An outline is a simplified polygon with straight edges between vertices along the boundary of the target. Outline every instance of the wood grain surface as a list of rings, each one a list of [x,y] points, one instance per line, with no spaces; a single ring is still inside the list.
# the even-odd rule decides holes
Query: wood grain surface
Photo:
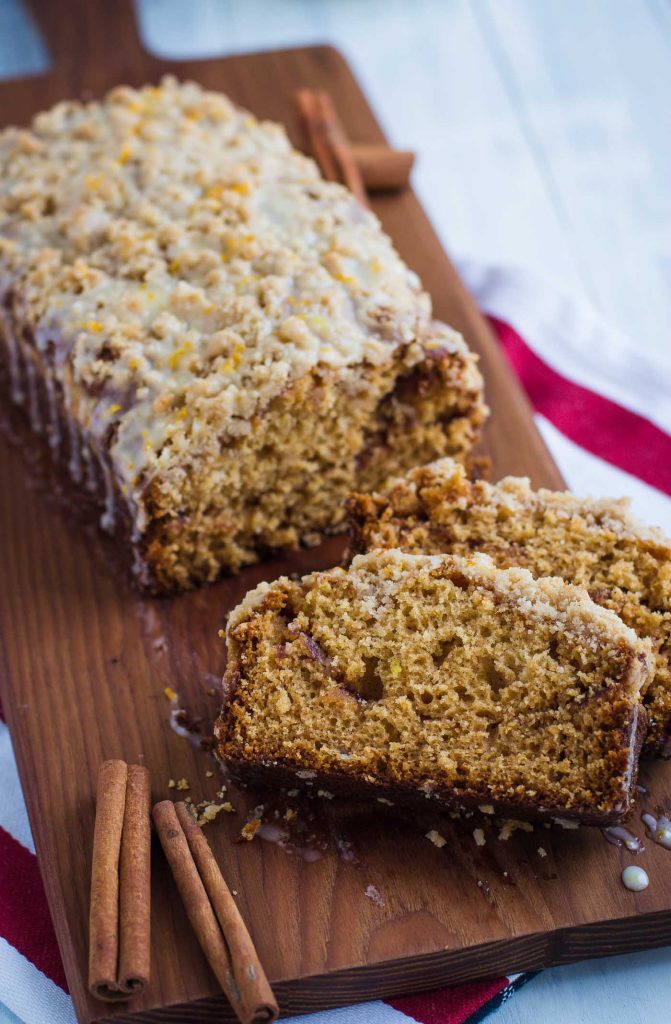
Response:
[[[217,709],[216,688],[224,666],[224,648],[216,635],[228,610],[260,579],[332,564],[339,557],[340,541],[263,565],[189,595],[167,600],[140,598],[117,569],[114,548],[95,527],[70,511],[69,492],[9,410],[0,444],[0,681],[43,876],[77,1013],[82,1021],[219,1020],[231,1013],[192,935],[160,851],[155,850],[152,887],[152,982],[143,996],[124,1007],[97,1005],[86,993],[87,916],[96,773],[101,760],[113,756],[147,764],[152,774],[154,799],[169,797],[168,779],[187,778],[194,800],[214,795],[219,783],[207,754],[172,731],[165,688],[173,688],[206,737]],[[650,844],[645,862],[653,883],[641,894],[628,893],[618,879],[630,855],[607,844],[597,830],[538,829],[478,848],[467,825],[445,824],[446,846],[437,850],[416,827],[389,816],[368,817],[344,826],[355,845],[357,860],[345,860],[330,847],[322,858],[310,863],[267,842],[236,843],[251,797],[233,793],[237,814],[221,815],[207,833],[286,1014],[671,942],[671,881],[664,875],[669,853]],[[342,57],[327,46],[172,65],[148,56],[138,43],[131,2],[34,4],[54,59],[48,76],[0,84],[2,120],[25,124],[35,111],[67,96],[98,95],[115,83],[154,81],[167,70],[225,92],[258,115],[284,121],[297,144],[302,142],[290,95],[301,84],[329,89],[352,139],[372,143],[383,136]],[[374,207],[402,254],[432,292],[437,315],[456,325],[480,353],[493,413],[484,447],[492,460],[494,477],[511,471],[530,475],[536,485],[562,483],[531,419],[529,408],[486,325],[447,259],[413,194],[376,198]],[[658,763],[645,769],[646,809],[671,800],[667,766]]]

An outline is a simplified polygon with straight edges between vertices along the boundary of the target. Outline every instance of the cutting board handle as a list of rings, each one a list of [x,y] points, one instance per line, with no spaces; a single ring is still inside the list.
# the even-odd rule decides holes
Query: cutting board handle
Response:
[[[135,85],[147,80],[147,69],[156,63],[143,47],[140,39],[133,0],[28,0],[29,7],[50,53],[53,74],[63,78],[83,92],[91,91],[97,94],[115,84],[126,83]]]

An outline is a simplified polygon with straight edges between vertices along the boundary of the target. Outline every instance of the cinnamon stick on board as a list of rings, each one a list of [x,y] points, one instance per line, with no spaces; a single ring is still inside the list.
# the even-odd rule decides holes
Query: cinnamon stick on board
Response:
[[[109,759],[101,765],[98,775],[91,886],[89,960],[89,990],[98,1000],[113,1001],[127,999],[141,991],[149,979],[150,947],[150,780],[147,768]]]
[[[190,921],[208,961],[240,1021],[244,1024],[264,1024],[277,1018],[279,1010],[266,976],[244,922],[223,877],[205,836],[183,802],[175,804],[168,800],[156,804],[153,809],[154,823]]]
[[[318,110],[321,124],[340,174],[341,179],[363,205],[368,207],[368,198],[359,169],[354,159],[349,140],[338,118],[332,101],[328,93],[322,90],[317,93]]]
[[[414,152],[395,150],[383,143],[351,143],[339,119],[329,93],[304,88],[295,92],[295,102],[306,133],[309,150],[318,164],[325,179],[330,181],[341,180],[367,206],[366,190],[397,190],[407,186],[415,157]]]
[[[341,180],[364,206],[368,205],[367,195],[356,164],[352,157],[348,139],[337,118],[332,102],[326,92],[300,88],[295,94],[295,101],[306,132],[309,149],[320,167],[323,177],[329,181]]]
[[[316,92],[309,89],[298,89],[295,94],[295,101],[307,136],[308,146],[321,171],[324,178],[328,181],[338,181],[338,172],[336,162],[331,152],[330,143],[328,139],[326,127],[323,121],[319,103]]]
[[[411,170],[414,164],[415,154],[411,151],[396,150],[383,144],[352,144],[351,150],[366,189],[372,191],[389,191],[402,189],[408,185]]]

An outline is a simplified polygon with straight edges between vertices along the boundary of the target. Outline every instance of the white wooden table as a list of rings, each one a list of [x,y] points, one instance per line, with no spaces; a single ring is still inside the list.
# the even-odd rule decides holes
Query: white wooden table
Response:
[[[208,56],[266,48],[328,41],[341,48],[351,61],[392,141],[421,154],[414,182],[451,255],[529,267],[586,296],[611,323],[645,351],[670,354],[671,325],[671,0],[152,0],[138,0],[145,45],[166,57]],[[641,1024],[669,1019],[668,975],[671,949],[547,970],[520,991],[495,1017],[499,1024],[549,1024],[554,1021]],[[49,59],[18,0],[0,0],[0,76],[34,73],[46,67]]]

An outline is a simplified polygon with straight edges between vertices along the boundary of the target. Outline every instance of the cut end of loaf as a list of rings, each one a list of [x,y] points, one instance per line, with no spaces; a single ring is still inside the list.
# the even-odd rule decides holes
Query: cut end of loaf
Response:
[[[637,757],[646,722],[638,696],[652,669],[649,649],[614,614],[595,605],[584,592],[557,579],[536,580],[524,569],[499,570],[488,557],[413,556],[391,549],[356,557],[351,567],[258,587],[231,615],[227,632],[229,663],[225,679],[226,700],[217,728],[220,755],[238,773],[280,784],[292,775],[306,786],[324,779],[332,792],[368,791],[452,809],[471,809],[485,803],[516,817],[564,817],[603,823],[619,821],[628,812],[635,784]]]

